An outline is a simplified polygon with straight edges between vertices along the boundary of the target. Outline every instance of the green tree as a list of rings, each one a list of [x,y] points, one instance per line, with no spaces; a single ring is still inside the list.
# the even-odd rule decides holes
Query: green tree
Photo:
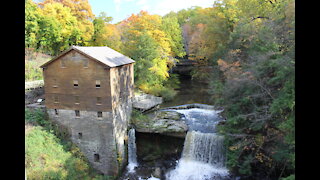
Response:
[[[39,22],[41,18],[41,14],[39,11],[39,9],[36,4],[31,1],[33,0],[26,0],[25,3],[25,46],[31,48],[36,48],[37,44],[37,35],[39,31]]]
[[[79,29],[81,33],[81,37],[78,44],[81,45],[87,45],[89,44],[91,39],[94,32],[94,28],[93,26],[92,19],[94,19],[94,15],[92,12],[91,7],[88,1],[89,0],[46,0],[40,3],[39,2],[39,6],[43,8],[49,4],[56,3],[63,5],[63,7],[69,8],[73,16],[76,17],[78,23],[77,24],[77,29]]]
[[[165,17],[167,18],[163,18],[162,25],[162,30],[166,33],[169,40],[170,45],[172,53],[171,53],[175,58],[175,56],[182,57],[186,55],[183,45],[182,31],[178,23],[178,19],[175,17]]]
[[[41,12],[42,13],[42,17],[39,23],[41,28],[38,35],[39,39],[38,48],[43,48],[46,52],[50,52],[50,54],[55,55],[66,49],[71,45],[74,44],[76,45],[80,43],[81,32],[77,25],[78,23],[77,19],[72,14],[70,8],[66,7],[59,3],[47,3],[43,8]]]
[[[105,12],[103,12],[96,18],[95,18],[93,22],[94,26],[94,33],[92,37],[91,44],[91,45],[96,46],[108,46],[113,49],[120,51],[122,42],[121,41],[121,36],[119,31],[116,26],[117,25],[111,24],[110,25],[110,21],[112,21],[112,17],[108,16]]]

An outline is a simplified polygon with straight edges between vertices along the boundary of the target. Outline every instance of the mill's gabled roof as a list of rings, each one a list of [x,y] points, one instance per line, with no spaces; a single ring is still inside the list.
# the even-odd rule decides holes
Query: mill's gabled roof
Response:
[[[106,46],[92,46],[88,47],[82,46],[72,46],[67,50],[51,60],[40,66],[42,68],[46,66],[63,55],[67,53],[72,50],[75,50],[84,55],[85,55],[110,67],[114,67],[123,65],[128,64],[134,63],[135,61],[128,57]]]

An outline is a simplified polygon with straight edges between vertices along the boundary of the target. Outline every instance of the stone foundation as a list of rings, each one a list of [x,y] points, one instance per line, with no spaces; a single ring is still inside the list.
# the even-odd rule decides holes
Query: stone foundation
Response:
[[[71,110],[57,109],[57,115],[55,109],[46,109],[50,119],[54,122],[63,127],[66,128],[71,137],[72,142],[76,144],[84,154],[95,169],[99,171],[104,174],[115,176],[118,174],[119,170],[118,156],[117,149],[119,150],[116,144],[115,129],[113,122],[113,112],[102,112],[102,117],[98,117],[96,111],[80,111],[80,117],[76,117],[75,111]]]

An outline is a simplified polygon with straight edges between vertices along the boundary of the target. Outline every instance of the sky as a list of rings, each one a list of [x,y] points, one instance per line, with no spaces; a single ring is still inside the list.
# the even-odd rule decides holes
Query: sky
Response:
[[[212,7],[214,0],[89,0],[93,13],[97,16],[102,12],[106,12],[107,16],[111,16],[113,19],[112,23],[116,23],[125,19],[131,16],[131,14],[136,14],[140,12],[140,10],[145,10],[152,14],[157,14],[162,16],[172,11],[176,12],[182,9],[186,9],[195,6],[199,6],[204,8],[208,7]]]

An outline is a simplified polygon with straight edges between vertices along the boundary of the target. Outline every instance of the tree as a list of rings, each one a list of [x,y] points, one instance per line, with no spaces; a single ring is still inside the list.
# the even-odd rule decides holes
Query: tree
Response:
[[[165,82],[169,80],[169,73],[168,73],[170,62],[168,57],[171,52],[170,43],[166,33],[162,29],[162,20],[161,16],[155,15],[151,15],[142,10],[139,14],[131,16],[123,22],[118,25],[122,27],[123,48],[122,52],[136,61],[135,70],[135,81],[137,86],[146,93],[150,93],[156,95],[156,96],[163,95],[165,99],[171,98],[175,93],[172,87],[168,87]]]
[[[158,44],[161,52],[161,56],[166,57],[170,54],[171,51],[170,46],[169,40],[166,35],[165,32],[162,31],[161,27],[162,23],[162,19],[161,16],[157,15],[151,15],[147,12],[142,10],[139,14],[135,15],[134,14],[127,19],[125,21],[126,25],[128,28],[128,33],[131,34],[138,35],[142,33],[148,33]]]
[[[64,5],[62,6],[68,7],[70,8],[73,15],[77,17],[78,20],[82,20],[86,19],[87,20],[91,20],[94,18],[94,14],[92,12],[91,7],[88,1],[89,0],[46,0],[44,1],[39,3],[40,6],[43,7],[47,4],[54,3],[60,3]]]
[[[169,40],[171,51],[172,56],[176,57],[174,56],[182,57],[186,55],[185,51],[183,47],[182,31],[178,23],[178,19],[175,17],[165,17],[167,18],[163,18],[162,25],[162,29],[166,34]]]
[[[121,38],[120,33],[116,27],[116,25],[110,24],[110,21],[112,21],[112,17],[106,16],[108,15],[104,12],[103,12],[96,18],[95,18],[93,22],[94,26],[94,33],[92,37],[91,44],[91,45],[98,46],[109,46],[109,47],[118,51],[120,51],[121,42]]]
[[[94,17],[93,13],[92,12],[91,7],[88,1],[89,0],[46,0],[43,2],[39,3],[40,7],[44,8],[47,4],[55,3],[59,3],[66,7],[70,8],[72,15],[76,17],[78,22],[78,29],[80,30],[81,38],[79,41],[79,45],[88,45],[91,39],[94,32],[94,30],[93,23],[91,22]]]
[[[78,27],[78,22],[76,18],[72,14],[70,8],[66,7],[59,3],[49,3],[44,6],[41,12],[44,18],[41,21],[41,29],[39,33],[40,39],[40,46],[43,46],[54,55],[66,49],[71,45],[74,44],[76,45],[80,43],[81,35],[81,31]]]
[[[32,0],[26,0],[25,3],[25,45],[30,48],[36,48],[37,44],[37,35],[39,31],[39,20],[41,19],[41,15],[40,11],[35,3],[32,2]]]

